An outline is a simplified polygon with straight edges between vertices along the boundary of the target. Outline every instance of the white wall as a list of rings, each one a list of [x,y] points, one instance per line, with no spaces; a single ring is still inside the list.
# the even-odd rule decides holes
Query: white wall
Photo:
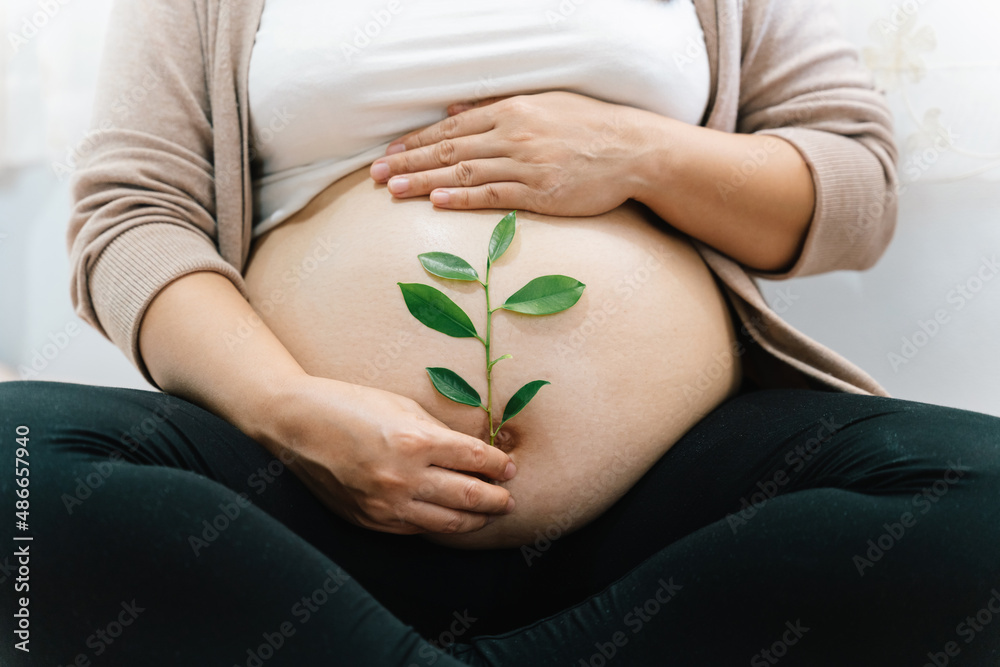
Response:
[[[68,267],[65,233],[70,208],[68,176],[60,165],[67,165],[69,151],[86,134],[104,31],[111,5],[110,0],[60,0],[44,3],[37,0],[5,0],[0,6],[0,180],[0,361],[16,370],[22,366],[31,370],[31,378],[150,388],[119,350],[75,316],[69,299]]]
[[[760,285],[776,308],[788,302],[783,318],[866,369],[895,396],[954,406],[1000,415],[1000,277],[989,263],[1000,260],[1000,45],[1000,3],[986,1],[896,0],[838,0],[845,32],[862,50],[862,56],[886,91],[895,116],[901,180],[900,210],[896,235],[885,256],[867,273],[846,272]],[[778,290],[784,290],[788,297],[778,302]]]
[[[845,28],[886,90],[896,116],[903,179],[898,234],[886,255],[873,270],[863,273],[844,272],[780,283],[761,283],[766,294],[793,324],[867,369],[896,396],[1000,414],[1000,278],[976,284],[984,260],[1000,252],[1000,147],[1000,5],[992,0],[837,0]],[[0,362],[15,367],[42,366],[37,378],[136,387],[148,387],[119,351],[74,316],[69,302],[65,234],[69,205],[66,176],[60,173],[72,147],[85,133],[109,0],[66,0],[33,36],[23,20],[42,22],[40,0],[7,0],[0,11],[0,192]],[[972,299],[957,298],[956,285],[968,285]],[[15,50],[9,34],[28,36]],[[949,143],[932,143],[943,127]]]

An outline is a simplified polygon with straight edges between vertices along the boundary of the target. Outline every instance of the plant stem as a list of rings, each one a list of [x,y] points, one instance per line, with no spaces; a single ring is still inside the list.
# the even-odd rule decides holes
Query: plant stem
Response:
[[[486,360],[487,392],[486,411],[488,419],[488,425],[490,436],[490,445],[494,446],[494,439],[496,434],[493,429],[492,412],[492,386],[491,341],[491,328],[492,312],[490,308],[489,279],[491,266],[491,262],[487,260],[486,278],[483,284],[486,294],[486,310],[487,314],[485,344]]]

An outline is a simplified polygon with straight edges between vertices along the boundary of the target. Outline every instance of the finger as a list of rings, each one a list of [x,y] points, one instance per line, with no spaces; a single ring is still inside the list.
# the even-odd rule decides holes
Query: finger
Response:
[[[469,187],[490,183],[518,180],[519,164],[510,158],[490,158],[462,161],[452,166],[392,177],[388,182],[388,191],[396,197],[406,197],[426,195],[437,188],[460,187]]]
[[[398,517],[391,518],[381,521],[377,521],[366,518],[359,518],[353,522],[363,528],[376,531],[402,535],[410,535],[427,532],[427,530],[421,526],[410,523]]]
[[[432,145],[414,149],[379,158],[372,163],[369,174],[377,182],[385,182],[394,175],[409,174],[455,165],[460,162],[470,160],[497,157],[497,148],[488,133],[469,137],[462,137],[455,139],[446,139]]]
[[[474,109],[469,113],[464,113],[449,117],[429,126],[404,135],[390,143],[386,152],[387,156],[396,153],[402,150],[410,150],[437,143],[443,140],[483,133],[494,128],[494,115],[487,109]]]
[[[454,510],[431,503],[415,500],[399,511],[398,518],[400,525],[399,530],[405,530],[404,526],[414,526],[425,532],[452,534],[472,532],[480,529],[493,521],[489,515]]]
[[[503,209],[536,211],[542,213],[533,203],[535,196],[533,190],[523,183],[509,181],[486,183],[478,186],[457,188],[453,187],[434,189],[430,194],[430,201],[440,208],[455,209]]]
[[[421,483],[417,491],[420,500],[451,509],[489,514],[508,514],[514,509],[514,501],[507,489],[481,480],[470,475],[436,467],[429,467],[425,478]]]
[[[319,477],[327,476],[332,478],[332,474],[320,465],[307,462],[305,466],[314,471],[310,474],[296,474],[310,492],[335,514],[354,524],[368,529],[399,534],[411,534],[422,532],[420,528],[402,521],[384,520],[378,520],[366,514],[353,506],[348,506],[343,499],[332,494],[323,482],[319,481]]]
[[[453,103],[446,108],[449,115],[455,115],[474,108],[479,108],[499,101],[505,99],[510,96],[499,96],[495,97],[491,97],[476,101],[470,102]]]
[[[428,464],[447,469],[471,473],[479,473],[500,481],[506,481],[514,477],[516,469],[512,460],[507,454],[477,438],[451,430],[444,430],[438,439],[435,447],[431,448],[431,456],[427,459]]]

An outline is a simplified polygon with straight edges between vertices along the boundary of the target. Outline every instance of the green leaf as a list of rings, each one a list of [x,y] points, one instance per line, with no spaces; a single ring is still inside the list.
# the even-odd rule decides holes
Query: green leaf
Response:
[[[575,279],[561,275],[549,275],[533,279],[523,287],[508,298],[502,308],[511,311],[535,315],[543,315],[556,313],[572,307],[580,298],[586,285]]]
[[[405,302],[411,314],[428,327],[453,337],[463,338],[470,337],[478,337],[476,330],[467,314],[445,294],[433,287],[417,283],[397,283],[401,288]]]
[[[456,373],[446,368],[436,367],[428,367],[426,369],[434,386],[440,394],[453,401],[462,404],[477,407],[483,407],[480,396],[477,391]]]
[[[488,257],[490,262],[495,262],[502,256],[510,244],[514,236],[515,232],[516,212],[512,212],[503,217],[493,230],[489,243],[489,248]]]
[[[442,252],[427,252],[417,256],[423,266],[429,273],[443,278],[464,281],[479,281],[478,272],[465,260],[453,254]]]
[[[509,400],[504,410],[501,426],[516,415],[530,402],[541,387],[551,383],[544,380],[536,380],[528,383],[521,387]]]

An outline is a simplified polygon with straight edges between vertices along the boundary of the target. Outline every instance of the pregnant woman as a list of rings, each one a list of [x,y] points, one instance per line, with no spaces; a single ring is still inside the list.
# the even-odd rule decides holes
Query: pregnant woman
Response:
[[[141,0],[115,5],[91,136],[75,175],[70,241],[77,312],[117,344],[161,393],[31,382],[0,385],[5,460],[24,461],[0,482],[4,500],[31,514],[8,568],[29,566],[6,596],[3,657],[13,664],[234,665],[520,665],[913,664],[942,659],[975,664],[1000,650],[1000,625],[984,622],[1000,580],[997,540],[1000,419],[891,398],[865,372],[786,325],[764,302],[750,275],[779,278],[870,266],[882,253],[895,225],[895,150],[888,111],[825,4],[792,0],[604,0],[500,3]],[[539,274],[568,274],[588,285],[576,307],[544,319],[500,311],[493,318],[496,349],[514,356],[494,369],[493,411],[529,379],[551,381],[490,447],[485,412],[452,403],[433,389],[423,367],[446,364],[484,392],[482,348],[429,330],[407,313],[397,282],[431,282],[416,255],[443,250],[477,263],[499,218],[517,210],[516,240],[491,271],[491,295],[501,300]],[[479,285],[442,285],[484,330]]]

